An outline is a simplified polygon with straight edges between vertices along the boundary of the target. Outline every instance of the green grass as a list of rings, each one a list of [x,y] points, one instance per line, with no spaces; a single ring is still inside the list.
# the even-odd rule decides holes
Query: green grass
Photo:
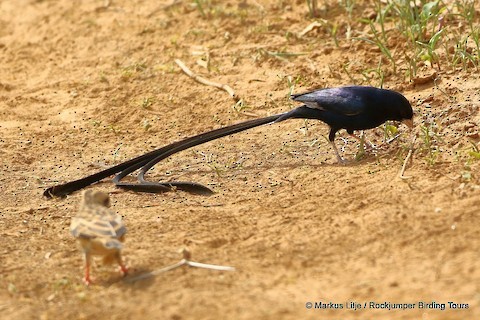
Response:
[[[472,150],[468,153],[472,160],[480,160],[480,151],[478,146],[474,143],[470,141],[471,147],[472,145]]]
[[[381,66],[381,72],[377,72],[381,77],[383,82],[384,76],[390,74],[384,68],[391,68],[394,74],[401,70],[406,78],[412,80],[417,76],[420,65],[429,66],[438,70],[451,69],[455,70],[459,68],[466,70],[473,68],[477,71],[480,65],[480,30],[473,0],[459,0],[452,2],[437,0],[433,1],[417,0],[417,6],[412,6],[412,1],[404,0],[389,0],[385,2],[378,0],[374,1],[375,19],[359,18],[357,21],[368,26],[367,33],[349,29],[351,21],[355,21],[353,12],[356,5],[354,1],[343,0],[339,3],[344,7],[348,16],[347,31],[342,35],[338,36],[338,27],[333,21],[319,20],[329,31],[337,47],[341,41],[350,41],[350,31],[355,34],[351,40],[364,42],[379,49],[380,53],[390,64]],[[365,70],[375,68],[371,66]],[[403,61],[407,62],[405,67]]]
[[[425,154],[425,159],[429,165],[433,165],[437,163],[439,152],[438,144],[439,140],[439,136],[435,130],[433,125],[422,124],[420,127],[420,137],[421,139],[420,152]]]

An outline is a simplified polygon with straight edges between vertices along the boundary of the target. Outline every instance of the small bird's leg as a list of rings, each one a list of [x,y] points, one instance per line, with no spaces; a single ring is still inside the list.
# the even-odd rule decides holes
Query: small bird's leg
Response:
[[[83,280],[83,281],[87,286],[91,284],[92,282],[91,278],[90,277],[91,256],[90,253],[86,252],[85,252],[84,256],[85,262],[85,276]]]
[[[117,256],[117,261],[119,265],[120,271],[122,275],[122,276],[126,276],[128,273],[128,269],[123,263],[120,255]]]

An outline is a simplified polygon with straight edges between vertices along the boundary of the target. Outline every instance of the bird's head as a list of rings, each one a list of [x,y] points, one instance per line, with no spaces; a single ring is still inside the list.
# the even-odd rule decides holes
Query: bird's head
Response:
[[[392,91],[395,95],[394,99],[392,99],[388,105],[390,106],[391,118],[390,120],[400,121],[411,129],[413,129],[413,110],[411,105],[409,101],[401,94],[397,92]]]
[[[104,192],[96,190],[85,190],[83,194],[83,204],[87,206],[96,205],[98,205],[106,207],[110,207],[110,198],[108,194]]]

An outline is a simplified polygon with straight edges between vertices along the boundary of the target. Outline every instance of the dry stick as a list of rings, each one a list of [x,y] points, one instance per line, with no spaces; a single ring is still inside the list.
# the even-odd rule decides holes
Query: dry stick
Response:
[[[317,28],[321,28],[323,26],[320,22],[316,21],[310,24],[306,27],[300,32],[298,34],[299,37],[301,38],[307,34],[308,33],[312,31]]]
[[[411,145],[409,149],[409,151],[404,161],[402,168],[400,172],[400,176],[398,176],[402,179],[408,179],[412,177],[410,177],[404,176],[407,164],[410,160],[412,156],[414,150],[414,146],[417,136],[416,134],[415,134],[412,140]]]
[[[401,136],[401,133],[399,133],[385,142],[388,144],[389,144],[396,140],[397,138]]]
[[[181,60],[177,59],[174,59],[175,63],[190,77],[194,79],[196,81],[200,83],[208,86],[212,86],[225,91],[237,102],[241,100],[240,99],[237,95],[236,97],[234,90],[229,86],[225,84],[222,84],[208,80],[196,74],[189,69]]]
[[[148,273],[126,280],[128,282],[134,282],[148,278],[174,269],[186,265],[191,267],[195,267],[208,269],[222,271],[235,271],[234,267],[209,264],[200,263],[198,262],[190,261],[191,255],[187,248],[183,248],[182,251],[183,257],[180,261],[176,263],[163,268],[158,269]]]

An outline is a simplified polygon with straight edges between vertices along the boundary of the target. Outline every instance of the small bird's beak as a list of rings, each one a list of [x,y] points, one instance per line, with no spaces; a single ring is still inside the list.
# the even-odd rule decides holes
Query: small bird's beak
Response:
[[[409,127],[411,129],[413,129],[413,119],[405,119],[407,120],[403,120],[402,123]]]

